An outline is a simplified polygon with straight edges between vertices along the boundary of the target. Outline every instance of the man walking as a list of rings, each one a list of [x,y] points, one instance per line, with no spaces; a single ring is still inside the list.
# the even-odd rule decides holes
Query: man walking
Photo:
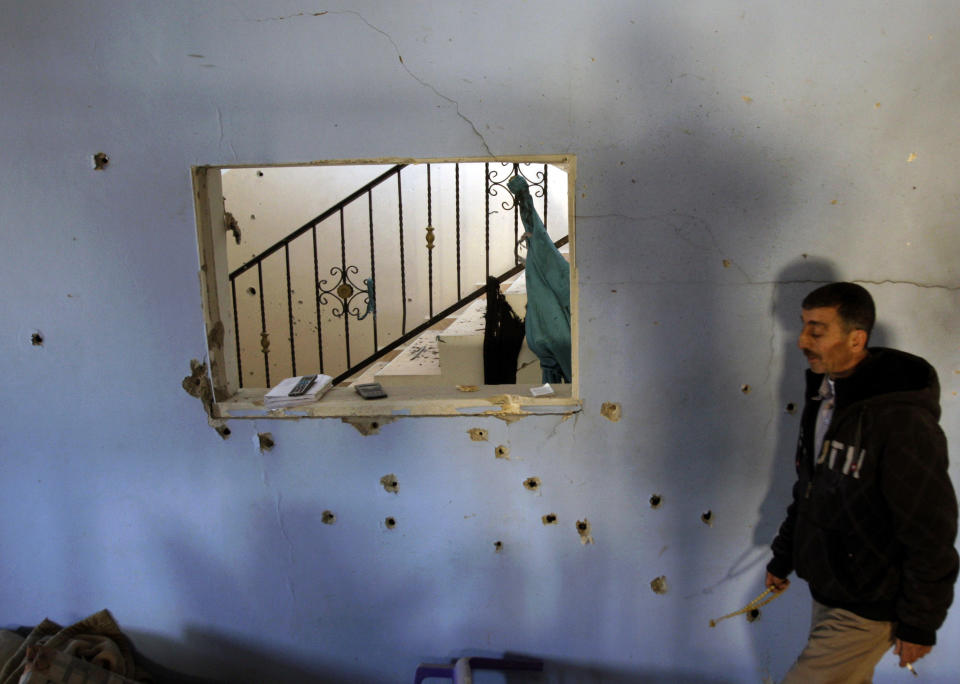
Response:
[[[796,455],[797,480],[787,515],[772,545],[773,558],[767,567],[766,585],[780,592],[788,586],[791,571],[808,582],[813,598],[813,618],[808,642],[782,684],[870,683],[876,663],[892,645],[902,668],[929,653],[952,600],[959,560],[954,545],[957,529],[957,499],[949,477],[946,438],[940,427],[939,384],[935,370],[922,358],[900,351],[866,346],[875,320],[875,304],[866,289],[851,283],[835,283],[815,289],[802,302],[803,328],[797,344],[808,360],[805,403]]]

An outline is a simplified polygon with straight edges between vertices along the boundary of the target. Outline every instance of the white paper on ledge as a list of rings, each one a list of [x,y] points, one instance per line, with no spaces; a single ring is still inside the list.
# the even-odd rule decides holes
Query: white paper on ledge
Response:
[[[320,398],[332,385],[332,377],[324,374],[318,374],[315,382],[304,395],[292,397],[288,395],[303,376],[296,376],[284,379],[264,395],[264,406],[270,408],[297,406],[312,403]]]
[[[553,395],[554,391],[548,382],[543,385],[538,387],[533,387],[530,389],[531,395],[536,397]]]

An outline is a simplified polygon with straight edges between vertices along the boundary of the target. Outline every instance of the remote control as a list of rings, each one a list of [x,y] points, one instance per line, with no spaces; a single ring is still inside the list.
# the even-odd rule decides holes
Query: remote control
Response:
[[[304,376],[302,377],[288,394],[288,396],[294,397],[303,395],[310,389],[317,379],[317,374]]]

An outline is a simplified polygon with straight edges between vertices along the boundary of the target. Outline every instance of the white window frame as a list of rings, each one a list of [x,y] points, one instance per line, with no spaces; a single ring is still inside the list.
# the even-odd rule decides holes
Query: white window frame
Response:
[[[212,385],[213,402],[208,408],[210,420],[243,419],[296,419],[313,417],[367,420],[374,428],[397,417],[434,416],[493,416],[511,421],[530,415],[572,414],[580,411],[579,329],[575,226],[575,196],[576,158],[572,154],[484,158],[386,159],[322,161],[299,164],[225,164],[199,165],[192,168],[200,269],[199,273],[208,357],[208,376]],[[531,385],[481,385],[474,391],[464,391],[455,387],[390,387],[388,398],[373,400],[362,399],[352,387],[333,387],[319,402],[294,408],[266,409],[263,405],[263,397],[268,388],[240,388],[237,367],[233,307],[228,276],[227,247],[228,232],[224,228],[224,206],[220,173],[226,169],[328,165],[517,162],[547,163],[562,167],[567,173],[568,220],[571,311],[572,383],[553,386],[554,395],[537,397],[530,395]]]

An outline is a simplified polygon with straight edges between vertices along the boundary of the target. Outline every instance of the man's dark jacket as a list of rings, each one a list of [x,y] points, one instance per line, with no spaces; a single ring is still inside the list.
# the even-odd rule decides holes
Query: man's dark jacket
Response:
[[[826,605],[846,609],[866,618],[896,622],[896,637],[920,645],[933,645],[953,598],[953,588],[958,572],[958,556],[954,546],[957,529],[957,499],[949,478],[946,438],[940,427],[939,385],[935,370],[922,358],[891,349],[874,348],[849,377],[835,380],[835,409],[820,452],[814,457],[814,432],[821,400],[818,393],[824,376],[807,370],[806,399],[796,457],[798,477],[787,515],[772,546],[774,556],[767,569],[776,577],[785,578],[794,570],[809,583],[813,598]]]

